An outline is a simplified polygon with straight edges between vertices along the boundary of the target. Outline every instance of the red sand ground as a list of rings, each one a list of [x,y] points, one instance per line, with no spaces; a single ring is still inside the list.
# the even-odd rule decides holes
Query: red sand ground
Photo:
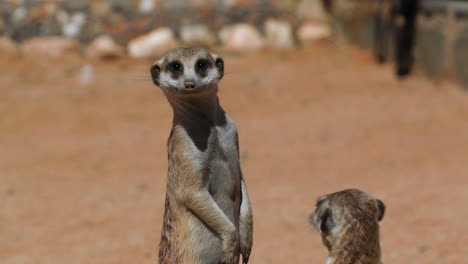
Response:
[[[308,224],[307,216],[313,210],[316,196],[350,187],[360,188],[383,200],[387,206],[387,213],[381,225],[383,254],[385,263],[467,263],[468,225],[468,95],[451,84],[435,85],[418,76],[402,83],[394,79],[389,68],[373,65],[368,56],[353,50],[339,51],[322,46],[281,54],[267,53],[249,56],[224,55],[228,74],[221,83],[220,98],[225,108],[236,121],[240,132],[242,165],[249,188],[254,211],[255,235],[251,263],[324,263],[327,253],[317,232]],[[149,61],[135,62],[128,60],[95,63],[96,79],[92,86],[82,86],[77,82],[78,68],[86,63],[83,59],[67,58],[60,62],[23,59],[1,59],[0,67],[0,264],[156,263],[164,201],[166,174],[166,141],[169,134],[172,113],[161,91],[148,80],[137,79],[148,74]]]

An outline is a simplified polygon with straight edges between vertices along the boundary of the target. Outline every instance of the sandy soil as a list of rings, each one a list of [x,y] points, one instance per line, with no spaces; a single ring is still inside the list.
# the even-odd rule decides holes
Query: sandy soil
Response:
[[[387,206],[387,213],[381,225],[381,240],[385,263],[467,263],[466,248],[468,241],[468,94],[450,84],[434,84],[416,76],[405,82],[394,80],[389,67],[379,67],[364,53],[352,49],[337,51],[324,45],[282,54],[267,53],[248,56],[224,55],[228,74],[221,84],[220,97],[225,109],[237,122],[240,134],[242,166],[249,188],[254,211],[255,235],[251,263],[324,263],[327,253],[317,232],[306,221],[317,196],[350,187],[360,188],[383,200]],[[111,62],[92,62],[96,75],[93,85],[85,86],[78,83],[79,68],[89,62],[76,58],[58,60],[2,59],[0,65],[0,264],[156,263],[164,200],[166,176],[166,141],[169,133],[172,113],[161,91],[142,76],[147,76],[151,61],[134,62],[127,59]]]

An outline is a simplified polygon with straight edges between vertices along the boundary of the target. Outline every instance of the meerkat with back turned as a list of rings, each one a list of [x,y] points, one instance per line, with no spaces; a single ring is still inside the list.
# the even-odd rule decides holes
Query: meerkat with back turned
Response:
[[[311,214],[309,220],[317,230],[321,232],[323,244],[329,249],[329,255],[326,264],[381,264],[381,251],[379,237],[379,223],[383,218],[385,211],[385,206],[383,202],[357,189],[348,189],[343,191],[322,196],[318,199],[315,211]]]
[[[169,165],[164,218],[159,253],[159,264],[237,264],[241,254],[244,263],[248,263],[251,250],[253,225],[250,205],[245,182],[242,175],[239,158],[239,145],[236,125],[220,106],[217,94],[219,80],[224,76],[224,63],[222,58],[203,48],[178,48],[170,51],[151,67],[151,73],[154,84],[162,89],[173,109],[174,116],[172,128],[168,143],[168,157]]]

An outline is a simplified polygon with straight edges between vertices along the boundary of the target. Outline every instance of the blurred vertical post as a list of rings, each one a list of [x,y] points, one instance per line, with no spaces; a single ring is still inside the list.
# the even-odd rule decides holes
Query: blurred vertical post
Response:
[[[416,21],[419,3],[419,0],[400,0],[396,8],[396,43],[396,72],[397,76],[402,77],[406,76],[411,72],[414,60],[413,51],[415,36],[416,30],[415,32]]]

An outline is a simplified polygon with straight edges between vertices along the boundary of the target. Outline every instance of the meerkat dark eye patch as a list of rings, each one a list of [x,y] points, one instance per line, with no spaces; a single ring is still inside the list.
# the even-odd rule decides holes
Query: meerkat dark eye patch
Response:
[[[211,67],[211,63],[209,60],[205,59],[201,59],[196,62],[195,67],[196,73],[201,76],[204,77],[207,75],[207,70]]]
[[[219,58],[217,58],[215,62],[216,66],[217,70],[218,68],[219,75],[219,79],[222,79],[224,75],[224,63],[223,59]]]
[[[379,214],[378,219],[380,222],[383,218],[385,213],[385,209],[386,209],[385,205],[381,200],[377,199],[376,202],[377,200],[377,205],[379,210]]]
[[[153,83],[158,86],[159,86],[159,78],[161,70],[160,66],[156,64],[151,67],[150,71]]]
[[[334,224],[332,215],[331,210],[327,208],[321,217],[320,230],[323,233],[327,233],[332,229]]]
[[[176,79],[182,75],[183,73],[183,66],[181,63],[177,61],[173,61],[167,65],[167,70],[171,73],[171,77],[175,79]]]

